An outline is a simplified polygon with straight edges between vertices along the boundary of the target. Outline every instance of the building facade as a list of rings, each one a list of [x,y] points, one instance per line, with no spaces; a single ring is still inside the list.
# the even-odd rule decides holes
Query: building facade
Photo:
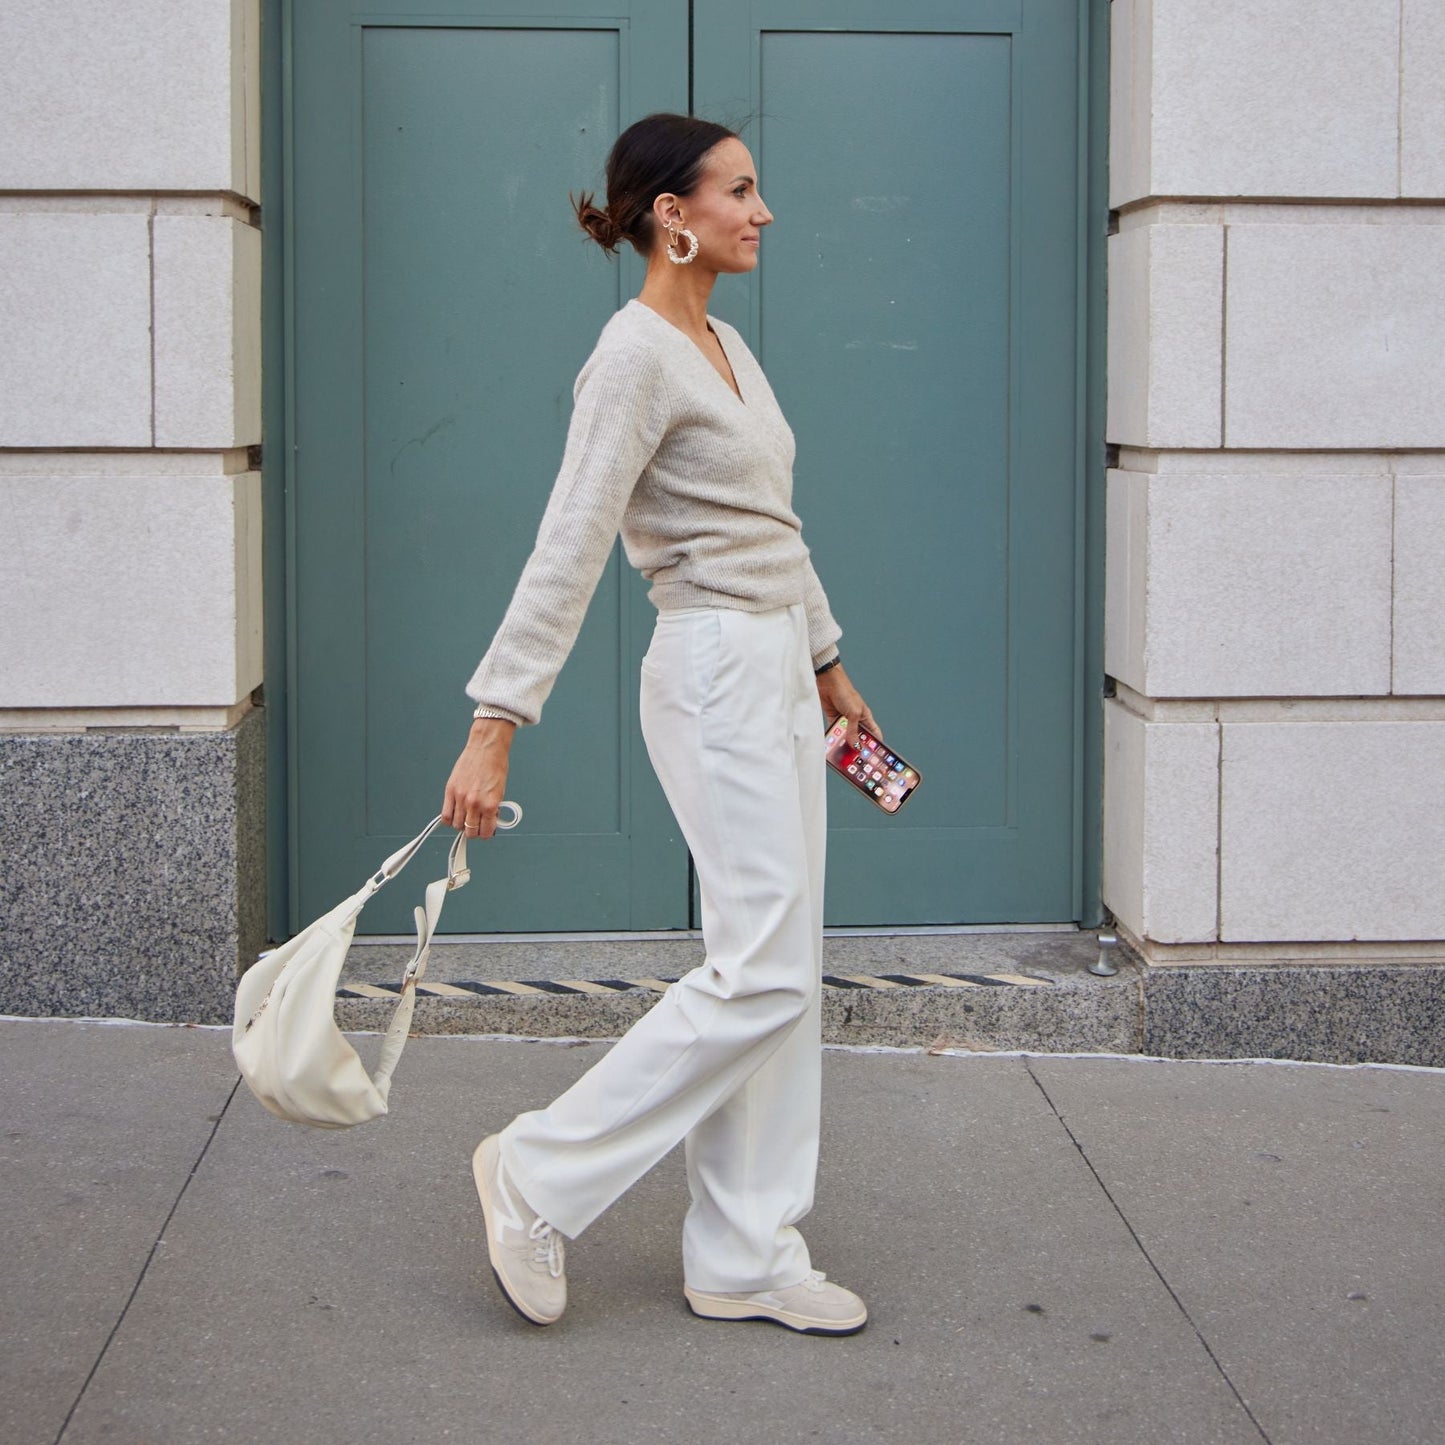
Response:
[[[205,0],[115,5],[12,5],[0,19],[0,256],[0,569],[0,1006],[22,1012],[220,1020],[244,963],[355,883],[397,837],[466,729],[460,686],[520,564],[542,495],[504,517],[496,562],[463,591],[415,566],[476,502],[439,481],[498,444],[538,488],[565,425],[565,389],[586,351],[534,368],[513,298],[553,292],[538,353],[566,351],[640,283],[640,270],[578,269],[547,188],[593,186],[615,127],[654,108],[754,115],[763,188],[782,187],[770,292],[720,288],[798,431],[801,507],[825,579],[880,565],[832,513],[873,506],[879,477],[913,519],[909,553],[879,590],[916,624],[929,669],[873,667],[919,756],[973,759],[920,794],[913,833],[843,830],[878,859],[879,890],[835,923],[1110,922],[1146,965],[1145,999],[1227,1028],[1234,1052],[1347,1052],[1352,1037],[1392,1056],[1432,1062],[1445,957],[1445,166],[1445,11],[1431,0],[1343,8],[1306,0],[910,0],[837,9],[767,0],[746,22],[719,0],[542,6],[409,7],[377,17],[339,1]],[[616,562],[537,744],[535,835],[483,905],[496,928],[680,927],[694,920],[683,855],[627,735],[626,679],[646,616]],[[596,733],[599,696],[622,780],[555,768]],[[845,601],[853,657],[882,658],[898,625]],[[509,378],[467,339],[494,329],[521,359]],[[811,465],[844,491],[849,507],[829,505]],[[474,607],[459,634],[435,641],[459,605]],[[418,749],[447,707],[456,731]]]

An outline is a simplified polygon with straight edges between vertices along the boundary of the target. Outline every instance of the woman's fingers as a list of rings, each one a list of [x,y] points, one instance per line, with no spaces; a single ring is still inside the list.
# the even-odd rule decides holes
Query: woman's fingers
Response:
[[[468,837],[490,838],[495,834],[499,807],[504,795],[508,772],[506,750],[481,747],[469,743],[457,760],[446,786],[442,820]]]

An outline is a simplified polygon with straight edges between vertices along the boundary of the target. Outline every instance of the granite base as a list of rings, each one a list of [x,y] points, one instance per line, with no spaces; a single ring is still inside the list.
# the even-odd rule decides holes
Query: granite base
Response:
[[[1384,963],[1343,966],[1221,965],[1150,967],[1143,969],[1144,1023],[1142,1053],[1169,1058],[1275,1058],[1346,1064],[1379,1062],[1445,1067],[1445,965]]]
[[[169,1022],[229,1021],[237,970],[265,946],[265,727],[263,710],[253,708],[233,730],[214,733],[121,729],[66,734],[0,733],[0,1012],[36,1016],[117,1016]]]

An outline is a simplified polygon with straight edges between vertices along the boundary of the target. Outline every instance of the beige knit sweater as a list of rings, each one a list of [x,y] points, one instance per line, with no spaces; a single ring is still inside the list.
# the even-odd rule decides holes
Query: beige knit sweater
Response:
[[[814,667],[834,657],[839,633],[791,506],[795,440],[762,370],[734,327],[710,316],[741,391],[741,401],[691,338],[647,305],[633,298],[609,319],[574,385],[574,407],[562,462],[533,548],[496,635],[464,690],[489,713],[522,724],[534,724],[573,645],[619,529],[629,561],[652,583],[649,598],[659,610],[710,605],[753,612],[804,602]]]

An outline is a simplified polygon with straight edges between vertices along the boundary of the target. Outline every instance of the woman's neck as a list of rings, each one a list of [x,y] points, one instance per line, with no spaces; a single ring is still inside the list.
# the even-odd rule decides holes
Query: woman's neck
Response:
[[[681,266],[659,255],[649,265],[647,275],[637,299],[658,313],[699,342],[704,342],[708,336],[707,307],[718,273],[705,270],[694,271],[693,265]]]

